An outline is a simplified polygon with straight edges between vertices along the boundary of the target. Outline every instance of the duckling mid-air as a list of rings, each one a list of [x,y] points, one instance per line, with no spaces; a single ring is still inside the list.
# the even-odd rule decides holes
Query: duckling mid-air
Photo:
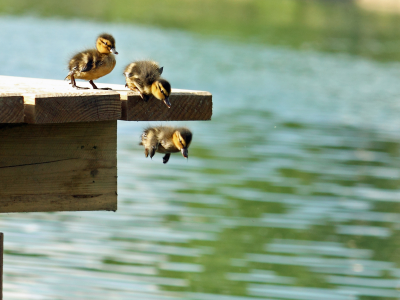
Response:
[[[160,78],[163,71],[163,67],[160,68],[158,64],[153,61],[136,61],[128,65],[125,69],[124,74],[126,78],[126,85],[129,89],[138,91],[142,99],[147,102],[151,95],[158,99],[163,101],[168,108],[170,108],[171,104],[169,100],[169,97],[171,93],[171,86],[169,82],[164,79]]]
[[[148,157],[149,153],[151,158],[154,156],[155,152],[164,153],[163,162],[165,165],[168,161],[171,153],[180,152],[182,153],[183,157],[188,158],[188,148],[192,140],[192,132],[188,129],[184,127],[179,127],[159,126],[157,127],[149,127],[145,129],[141,137],[141,141],[138,145],[143,145],[145,148],[145,156]]]
[[[116,60],[114,54],[118,54],[115,48],[115,39],[110,34],[104,33],[97,38],[96,45],[96,49],[91,49],[85,50],[74,55],[69,62],[68,67],[70,71],[65,79],[70,79],[71,81],[72,87],[79,89],[89,89],[86,87],[80,87],[76,85],[75,79],[81,79],[88,80],[94,89],[98,89],[92,80],[95,80],[110,73],[114,68],[116,64]],[[111,88],[101,88],[109,90]]]

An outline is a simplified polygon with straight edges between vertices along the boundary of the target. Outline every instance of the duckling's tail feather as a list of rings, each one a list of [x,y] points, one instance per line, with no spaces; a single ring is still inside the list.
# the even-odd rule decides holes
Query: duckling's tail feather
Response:
[[[70,80],[71,79],[71,75],[72,75],[74,71],[70,71],[67,76],[66,76],[64,80]]]
[[[75,68],[71,68],[73,69],[71,70],[70,71],[64,80],[70,80],[71,79],[71,75],[77,70],[77,67],[73,67]]]

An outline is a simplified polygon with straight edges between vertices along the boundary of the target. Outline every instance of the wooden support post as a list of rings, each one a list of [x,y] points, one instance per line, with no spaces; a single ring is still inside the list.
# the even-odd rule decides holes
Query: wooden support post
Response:
[[[30,124],[0,124],[0,213],[13,212],[71,211],[88,210],[117,210],[117,121],[70,123],[40,125]]]
[[[3,258],[4,240],[4,234],[2,233],[0,233],[0,300],[4,299],[3,298]]]

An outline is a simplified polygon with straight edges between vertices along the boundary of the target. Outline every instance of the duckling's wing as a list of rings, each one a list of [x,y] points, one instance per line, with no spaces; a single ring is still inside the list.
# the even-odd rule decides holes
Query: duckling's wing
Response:
[[[95,62],[95,56],[94,54],[95,50],[90,49],[78,53],[74,55],[71,59],[69,63],[69,69],[70,71],[75,70],[79,72],[87,72],[93,69],[96,63]]]
[[[124,73],[127,78],[134,77],[139,77],[141,72],[140,66],[135,62],[132,63],[126,66]]]
[[[93,69],[94,64],[93,63],[93,57],[88,55],[86,64],[83,63],[82,66],[82,70],[81,68],[80,72],[87,72]]]

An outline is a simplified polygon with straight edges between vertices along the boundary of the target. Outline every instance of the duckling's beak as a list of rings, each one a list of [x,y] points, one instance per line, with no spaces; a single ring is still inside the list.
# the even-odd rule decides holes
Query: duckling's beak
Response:
[[[188,149],[187,148],[183,148],[182,147],[181,152],[183,156],[183,157],[188,158]]]
[[[169,100],[169,97],[167,97],[163,100],[167,107],[170,108],[171,106],[171,104]]]
[[[115,48],[111,48],[110,51],[111,53],[118,54],[118,53]]]

